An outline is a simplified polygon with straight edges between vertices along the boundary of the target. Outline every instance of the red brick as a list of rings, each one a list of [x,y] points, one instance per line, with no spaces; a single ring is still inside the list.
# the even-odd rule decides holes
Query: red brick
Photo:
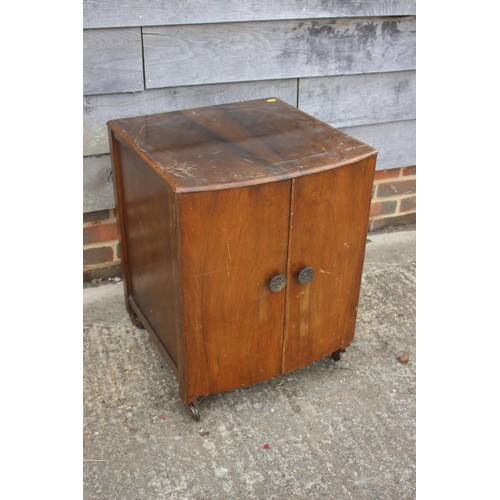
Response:
[[[376,180],[383,179],[399,177],[401,172],[401,168],[391,168],[393,169],[376,170],[374,179]]]
[[[397,204],[397,200],[391,200],[389,201],[380,201],[371,203],[370,212],[370,217],[374,217],[384,215],[393,214],[396,210]]]
[[[415,211],[416,209],[416,196],[412,196],[412,197],[405,198],[401,200],[400,207],[400,212],[406,212]]]
[[[109,262],[113,262],[113,251],[112,247],[103,247],[84,249],[83,254],[83,262],[84,266],[100,264]]]
[[[369,231],[373,231],[384,228],[390,226],[394,226],[410,224],[414,224],[416,221],[416,213],[411,213],[397,216],[378,219],[372,220],[369,223]]]
[[[100,211],[91,212],[85,213],[83,215],[83,223],[93,222],[97,222],[106,220],[112,217],[112,211],[110,210],[102,210]]]
[[[403,176],[416,175],[416,166],[411,166],[403,168],[403,172],[402,173]]]
[[[389,197],[397,195],[410,194],[414,194],[416,190],[416,179],[410,180],[395,181],[385,182],[378,184],[376,195],[377,198]]]
[[[118,239],[118,229],[116,223],[110,223],[106,224],[97,224],[86,227],[84,227],[83,232],[83,245],[88,244],[105,242],[112,241]]]

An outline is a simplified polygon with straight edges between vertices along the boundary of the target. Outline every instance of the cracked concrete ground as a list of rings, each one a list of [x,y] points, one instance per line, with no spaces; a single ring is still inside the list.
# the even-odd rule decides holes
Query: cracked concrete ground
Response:
[[[202,417],[200,423],[191,420],[179,399],[176,379],[147,333],[132,326],[125,311],[122,282],[84,289],[84,499],[318,499],[415,499],[415,392],[416,388],[415,307],[415,230],[369,234],[355,338],[340,362],[325,358],[303,369],[257,385],[201,399],[198,406]],[[403,364],[398,359],[406,352],[409,360]]]

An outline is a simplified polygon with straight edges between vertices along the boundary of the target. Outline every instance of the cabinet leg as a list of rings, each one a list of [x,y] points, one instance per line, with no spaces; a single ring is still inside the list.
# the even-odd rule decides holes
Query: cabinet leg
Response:
[[[196,421],[200,421],[200,414],[198,408],[193,404],[195,403],[188,403],[190,404],[186,405],[188,411],[191,417]]]
[[[334,361],[340,361],[344,352],[345,352],[345,349],[338,349],[338,350],[332,353],[331,356]]]

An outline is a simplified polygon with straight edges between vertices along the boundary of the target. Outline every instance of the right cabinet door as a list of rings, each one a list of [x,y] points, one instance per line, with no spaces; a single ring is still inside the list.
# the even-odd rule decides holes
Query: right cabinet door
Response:
[[[291,209],[291,225],[289,246],[288,271],[289,282],[287,287],[282,372],[288,372],[306,365],[341,348],[347,347],[353,339],[366,241],[367,228],[373,181],[375,156],[362,161],[323,172],[293,179]]]

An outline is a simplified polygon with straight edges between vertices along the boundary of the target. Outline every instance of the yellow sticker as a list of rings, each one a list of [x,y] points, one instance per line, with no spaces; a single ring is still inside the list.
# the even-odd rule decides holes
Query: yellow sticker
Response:
[[[271,99],[267,99],[267,102],[274,102],[278,99],[274,98],[269,98]]]

